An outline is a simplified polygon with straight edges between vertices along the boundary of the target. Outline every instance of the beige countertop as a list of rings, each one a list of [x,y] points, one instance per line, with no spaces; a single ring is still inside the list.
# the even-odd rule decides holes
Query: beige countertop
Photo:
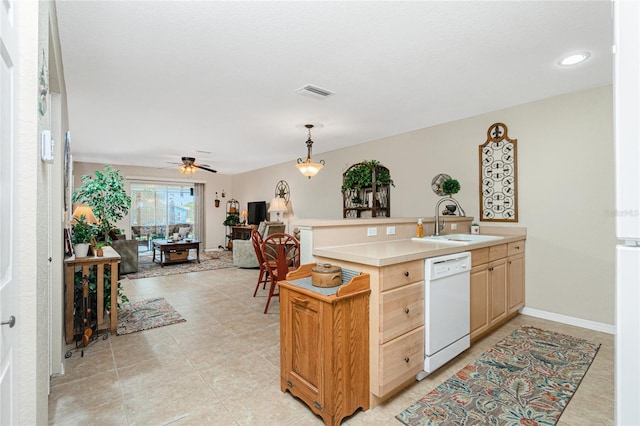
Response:
[[[386,266],[399,263],[466,251],[526,239],[526,233],[518,234],[506,234],[492,233],[489,235],[501,235],[503,239],[464,245],[457,245],[440,243],[417,241],[406,239],[368,243],[323,247],[313,249],[313,255],[316,256],[352,262],[374,266]]]

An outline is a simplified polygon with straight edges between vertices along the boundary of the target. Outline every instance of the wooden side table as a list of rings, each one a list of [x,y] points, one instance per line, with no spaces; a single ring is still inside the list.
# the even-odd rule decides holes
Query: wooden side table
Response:
[[[103,248],[104,256],[100,257],[94,256],[79,258],[72,256],[64,260],[66,272],[65,275],[65,338],[67,344],[72,344],[74,336],[74,275],[76,267],[82,267],[82,276],[88,276],[90,267],[96,266],[97,270],[96,274],[97,278],[97,314],[98,330],[109,329],[111,333],[115,335],[117,331],[117,308],[118,286],[118,267],[121,257],[112,247],[108,246]],[[111,296],[112,308],[110,314],[110,323],[107,328],[104,323],[104,265],[110,265],[111,269]]]
[[[232,240],[247,240],[251,239],[251,233],[253,229],[256,229],[254,227],[249,225],[250,226],[233,226],[231,227],[232,231]]]

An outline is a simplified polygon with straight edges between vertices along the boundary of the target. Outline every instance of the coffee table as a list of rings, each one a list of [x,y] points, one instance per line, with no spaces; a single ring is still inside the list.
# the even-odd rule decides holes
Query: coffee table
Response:
[[[199,251],[200,242],[195,240],[189,241],[156,240],[153,241],[153,242],[153,262],[156,262],[156,249],[159,252],[158,261],[162,267],[167,264],[185,262],[195,260],[200,264]],[[196,257],[190,256],[190,250],[196,249]]]

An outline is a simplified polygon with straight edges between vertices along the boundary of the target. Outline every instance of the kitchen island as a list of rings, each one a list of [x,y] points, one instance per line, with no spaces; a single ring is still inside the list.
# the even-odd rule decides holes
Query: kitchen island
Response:
[[[414,222],[411,218],[404,223],[396,222],[390,225],[390,219],[353,224],[361,228],[375,226],[386,230],[388,226],[396,226],[397,235],[405,238],[394,239],[385,235],[382,241],[369,242],[365,239],[352,239],[352,243],[319,247],[308,244],[312,251],[313,261],[332,264],[348,269],[361,271],[370,275],[369,350],[370,380],[370,406],[374,407],[415,381],[415,376],[423,369],[424,355],[424,259],[444,255],[468,251],[472,252],[471,289],[471,341],[476,340],[516,315],[524,303],[524,241],[526,237],[526,229],[513,227],[483,227],[483,234],[500,235],[502,239],[464,245],[436,242],[412,241],[408,228],[414,229]],[[362,229],[352,230],[347,226],[355,221],[345,221],[341,224],[337,222],[327,225],[339,230],[341,235],[362,235]],[[472,218],[456,218],[463,221],[462,226],[470,224]],[[325,241],[326,237],[313,234],[314,241]]]

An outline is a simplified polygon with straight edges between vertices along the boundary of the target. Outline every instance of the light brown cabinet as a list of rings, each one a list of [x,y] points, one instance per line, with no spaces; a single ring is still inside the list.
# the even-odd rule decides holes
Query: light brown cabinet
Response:
[[[492,330],[514,315],[524,304],[524,240],[510,243],[472,250],[472,266],[470,282],[470,337],[472,342]]]
[[[315,292],[312,287],[301,285],[294,280],[310,276],[312,264],[303,266],[298,270],[289,274],[286,281],[279,282],[280,288],[281,390],[289,392],[303,401],[317,414],[322,417],[326,425],[339,425],[343,418],[352,414],[359,408],[366,411],[369,407],[369,331],[368,327],[369,309],[369,274],[363,274],[355,277],[348,283],[338,287],[335,294],[325,295]]]

